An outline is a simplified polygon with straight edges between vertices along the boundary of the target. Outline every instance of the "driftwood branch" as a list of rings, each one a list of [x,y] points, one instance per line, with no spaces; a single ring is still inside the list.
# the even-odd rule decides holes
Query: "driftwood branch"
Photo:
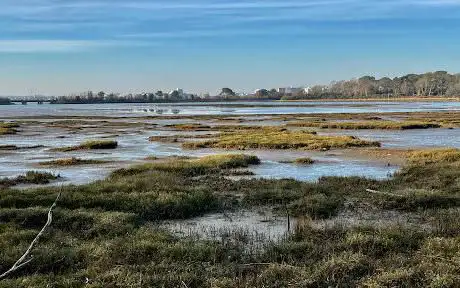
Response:
[[[31,262],[33,260],[33,256],[29,256],[32,250],[38,241],[39,239],[44,233],[47,227],[49,227],[52,221],[52,211],[56,206],[59,199],[61,195],[61,193],[59,193],[56,199],[50,208],[48,212],[48,217],[47,221],[43,227],[31,243],[26,251],[14,264],[9,270],[4,273],[0,275],[0,280],[5,278],[12,273]]]
[[[366,189],[367,192],[375,194],[388,196],[393,197],[404,197],[403,195],[395,194],[387,192],[383,192],[370,189]]]

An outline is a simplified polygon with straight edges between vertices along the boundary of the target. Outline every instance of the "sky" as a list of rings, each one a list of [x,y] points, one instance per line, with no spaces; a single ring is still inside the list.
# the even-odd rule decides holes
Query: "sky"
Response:
[[[394,77],[410,73],[444,70],[454,73],[460,72],[460,0],[224,0],[0,0],[0,95],[64,95],[91,90],[96,91],[131,93],[182,88],[189,92],[214,94],[221,87],[230,87],[237,91],[251,92],[256,89],[292,86],[306,86],[366,75]]]

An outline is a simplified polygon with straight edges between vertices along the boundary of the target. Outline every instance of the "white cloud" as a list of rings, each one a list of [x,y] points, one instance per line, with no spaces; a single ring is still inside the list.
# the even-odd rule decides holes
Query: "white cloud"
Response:
[[[155,45],[155,43],[129,42],[114,41],[108,40],[99,40],[95,41],[87,40],[0,40],[0,53],[29,53],[52,52],[74,52],[85,51],[91,49],[125,46]]]

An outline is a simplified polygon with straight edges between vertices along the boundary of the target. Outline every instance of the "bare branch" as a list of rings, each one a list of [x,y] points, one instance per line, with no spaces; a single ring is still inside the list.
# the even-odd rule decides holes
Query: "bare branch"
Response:
[[[59,193],[56,199],[50,208],[48,212],[48,217],[47,221],[43,227],[31,243],[26,251],[14,264],[9,270],[4,273],[0,275],[0,280],[7,277],[7,276],[21,268],[29,263],[33,260],[33,257],[30,257],[30,258],[26,260],[27,257],[29,257],[30,253],[39,239],[44,233],[46,229],[52,222],[52,211],[56,206],[59,199],[61,195],[61,193]]]

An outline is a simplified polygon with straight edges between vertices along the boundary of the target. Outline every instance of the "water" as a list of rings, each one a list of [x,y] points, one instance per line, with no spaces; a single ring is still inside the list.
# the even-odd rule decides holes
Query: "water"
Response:
[[[397,170],[397,166],[375,161],[354,159],[347,157],[346,153],[325,153],[309,151],[229,151],[212,149],[192,150],[183,150],[179,143],[153,143],[148,140],[149,136],[160,135],[188,134],[192,135],[207,134],[211,132],[189,132],[167,131],[161,126],[176,123],[193,122],[188,119],[140,119],[135,122],[160,125],[147,129],[136,127],[97,127],[98,120],[93,120],[96,129],[87,129],[76,131],[54,127],[45,127],[41,124],[24,125],[18,135],[0,136],[0,145],[34,146],[45,145],[46,147],[13,151],[0,151],[0,177],[13,177],[31,170],[45,171],[59,174],[64,177],[58,184],[69,183],[82,184],[105,178],[111,171],[137,163],[143,163],[147,156],[165,157],[174,155],[191,156],[202,156],[220,153],[240,153],[255,154],[262,160],[262,164],[249,168],[259,177],[279,179],[284,178],[292,178],[304,181],[314,181],[323,176],[361,176],[379,179],[386,178]],[[157,114],[144,107],[164,110],[164,115],[173,114],[172,109],[180,109],[179,115],[215,115],[222,114],[243,115],[241,119],[258,121],[242,123],[249,125],[273,125],[282,123],[258,115],[301,113],[328,113],[442,111],[460,111],[460,102],[419,102],[415,103],[397,102],[311,102],[307,103],[289,102],[234,102],[224,103],[160,104],[156,105],[138,104],[59,105],[28,105],[0,106],[0,119],[9,117],[13,119],[43,115],[60,116],[64,119],[68,116],[101,116],[114,117],[111,121],[126,121],[130,120],[116,117],[138,117]],[[429,129],[425,130],[386,131],[376,130],[336,130],[321,131],[320,134],[343,135],[352,135],[363,139],[380,141],[386,148],[445,147],[460,147],[460,129]],[[119,146],[116,150],[100,151],[78,151],[66,153],[49,151],[53,148],[77,145],[85,140],[99,138],[118,140]],[[48,168],[38,165],[39,162],[71,157],[112,161],[106,164],[69,167]],[[291,161],[303,157],[311,157],[317,161],[312,165],[299,165],[279,162]],[[49,119],[43,118],[42,122],[53,122],[53,118]],[[209,123],[200,121],[203,125]]]
[[[274,214],[270,209],[255,211],[241,211],[222,213],[209,214],[199,217],[184,220],[166,221],[161,223],[161,226],[169,230],[179,236],[191,237],[195,236],[210,240],[219,240],[235,238],[248,242],[244,244],[250,246],[273,241],[279,241],[286,237],[293,228],[297,222],[295,218],[290,218],[288,223],[288,217]]]
[[[259,114],[263,115],[276,114],[293,114],[302,113],[306,114],[317,113],[371,113],[394,112],[422,112],[445,111],[460,111],[460,102],[309,102],[307,103],[295,102],[222,102],[220,103],[180,103],[170,104],[166,103],[158,104],[131,104],[127,103],[117,104],[61,104],[53,105],[49,104],[39,105],[35,104],[23,105],[12,105],[0,106],[0,118],[15,117],[24,117],[49,115],[58,116],[95,116],[93,115],[112,117],[138,117],[152,115],[254,115]],[[258,107],[247,107],[247,105],[253,105]]]
[[[377,179],[384,179],[389,177],[397,171],[399,167],[380,163],[371,163],[367,161],[336,159],[334,161],[318,162],[311,165],[289,164],[270,161],[264,161],[262,164],[251,169],[258,177],[274,179],[293,178],[302,181],[315,181],[324,176],[339,176],[343,177],[352,176],[359,176]]]
[[[331,130],[327,132],[318,132],[322,135],[346,135],[355,136],[361,139],[366,140],[378,141],[382,143],[382,147],[387,148],[419,148],[442,147],[447,147],[460,148],[460,128],[454,129],[425,129],[403,130]]]

